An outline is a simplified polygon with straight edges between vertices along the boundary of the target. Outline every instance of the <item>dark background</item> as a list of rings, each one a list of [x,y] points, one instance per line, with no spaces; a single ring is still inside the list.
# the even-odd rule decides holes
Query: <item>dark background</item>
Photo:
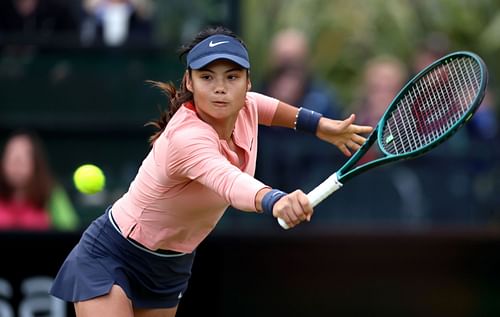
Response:
[[[274,232],[251,235],[245,234],[213,234],[198,249],[190,285],[179,307],[178,316],[413,316],[497,316],[500,312],[500,276],[498,272],[500,237],[497,231],[445,230],[434,232],[404,231],[354,232],[338,229],[334,232],[316,230],[306,235],[290,232],[285,235]],[[1,233],[0,237],[1,267],[2,277],[10,283],[14,292],[10,302],[15,310],[22,298],[19,287],[23,279],[34,276],[54,276],[60,264],[79,238],[79,234],[29,234]],[[68,304],[68,317],[73,315],[72,305]]]

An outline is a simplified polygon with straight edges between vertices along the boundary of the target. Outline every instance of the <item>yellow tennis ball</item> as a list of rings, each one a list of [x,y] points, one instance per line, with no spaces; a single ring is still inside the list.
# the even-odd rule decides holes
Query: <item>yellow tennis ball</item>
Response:
[[[100,168],[92,164],[84,164],[76,169],[73,175],[73,179],[75,187],[81,192],[85,194],[94,194],[100,192],[104,188],[105,184],[105,176]]]

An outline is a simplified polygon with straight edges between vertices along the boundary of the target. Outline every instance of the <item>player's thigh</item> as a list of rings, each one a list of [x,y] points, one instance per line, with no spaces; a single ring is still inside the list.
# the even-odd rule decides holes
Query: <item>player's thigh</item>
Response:
[[[134,317],[134,313],[132,305],[130,301],[121,287],[117,285],[113,285],[110,291],[107,295],[100,296],[89,300],[78,302],[74,304],[76,315],[78,317],[112,316],[130,317]]]
[[[172,308],[152,309],[134,309],[134,316],[137,317],[173,317],[176,315],[177,307]]]

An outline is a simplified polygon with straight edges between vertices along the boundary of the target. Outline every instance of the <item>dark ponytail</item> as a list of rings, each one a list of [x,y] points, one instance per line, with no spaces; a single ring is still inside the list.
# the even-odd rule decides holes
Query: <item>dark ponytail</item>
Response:
[[[149,138],[149,143],[152,145],[161,134],[172,117],[175,113],[182,105],[184,103],[193,99],[192,93],[186,88],[186,76],[190,76],[187,71],[182,80],[179,91],[172,82],[168,83],[153,81],[146,81],[158,88],[166,94],[169,101],[169,105],[168,110],[162,111],[159,118],[150,122],[146,123],[146,127],[147,125],[153,126],[156,130]]]
[[[158,88],[164,92],[168,99],[169,103],[168,111],[166,110],[162,111],[158,119],[151,121],[145,124],[153,126],[157,130],[149,137],[149,143],[152,145],[161,134],[176,111],[186,102],[194,100],[191,92],[187,89],[186,84],[187,76],[191,76],[191,69],[188,68],[184,75],[178,91],[172,82],[168,83],[148,80],[147,82]],[[188,44],[181,47],[178,52],[181,60],[188,54],[191,49],[206,38],[216,34],[221,34],[231,36],[237,39],[246,47],[244,43],[230,30],[221,26],[211,27],[204,30],[197,34],[195,38]]]

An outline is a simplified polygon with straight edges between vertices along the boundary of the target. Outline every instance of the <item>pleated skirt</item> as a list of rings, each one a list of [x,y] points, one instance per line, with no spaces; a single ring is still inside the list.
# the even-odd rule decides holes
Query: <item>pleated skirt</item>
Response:
[[[121,234],[115,226],[108,208],[105,213],[91,223],[82,235],[81,239],[68,255],[59,270],[51,287],[50,294],[68,302],[75,302],[87,300],[103,295],[108,294],[114,284],[120,285],[123,289],[135,308],[169,308],[177,306],[188,285],[195,253],[166,255],[139,248]]]

